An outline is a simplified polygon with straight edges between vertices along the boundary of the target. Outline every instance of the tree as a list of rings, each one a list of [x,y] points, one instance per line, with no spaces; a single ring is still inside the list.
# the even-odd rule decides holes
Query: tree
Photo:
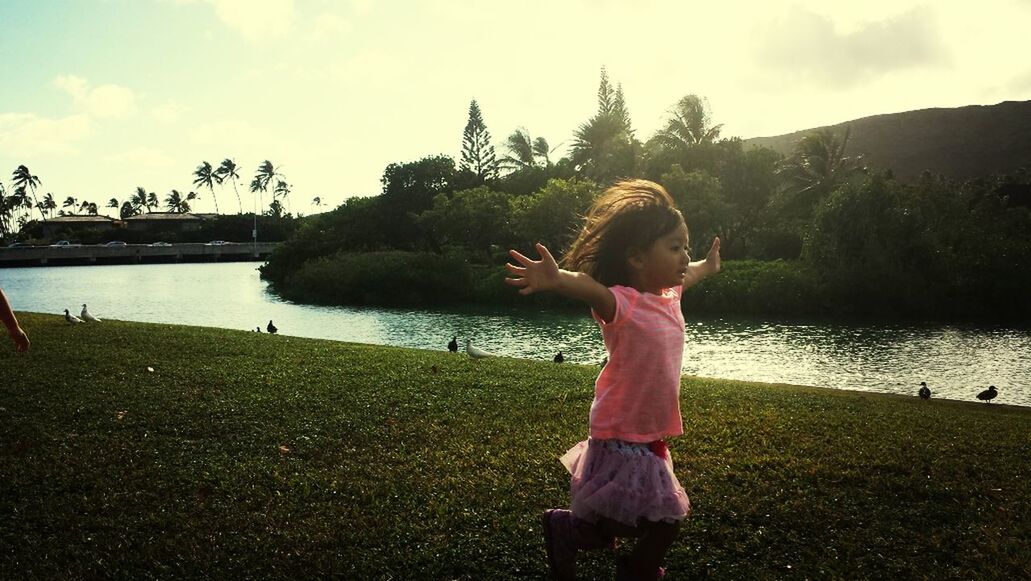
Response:
[[[57,204],[53,196],[53,194],[48,192],[45,196],[43,202],[43,208],[48,214],[52,219],[53,215],[53,211],[57,208]]]
[[[672,110],[664,128],[660,129],[653,138],[663,146],[674,150],[705,143],[713,143],[718,140],[723,124],[712,125],[707,101],[694,94],[688,94],[680,99]]]
[[[316,196],[318,197],[314,197],[312,201],[312,205],[317,208],[322,206],[322,202],[321,197]]]
[[[463,133],[462,155],[460,169],[471,171],[476,177],[478,184],[482,184],[486,181],[497,178],[498,165],[495,150],[491,142],[490,135],[485,124],[479,106],[474,98],[469,105],[469,118]]]
[[[15,188],[30,192],[34,202],[38,207],[38,200],[35,199],[35,192],[37,187],[41,185],[41,181],[37,176],[33,175],[29,169],[24,165],[19,165],[12,175],[12,183]],[[46,215],[43,213],[43,220],[46,221]],[[28,207],[32,207],[31,202]]]
[[[221,185],[221,176],[215,171],[210,163],[206,161],[203,161],[195,170],[193,174],[194,177],[193,184],[198,187],[207,187],[212,195],[217,215],[219,212],[217,198],[214,192],[213,188],[216,182]]]
[[[191,191],[185,196],[181,195],[177,190],[173,189],[166,198],[165,201],[167,209],[171,212],[178,213],[188,213],[191,209],[188,202],[197,199],[197,194]]]
[[[442,193],[435,196],[433,207],[420,214],[416,219],[418,224],[429,231],[438,242],[463,247],[476,252],[482,252],[489,262],[492,257],[491,246],[495,244],[506,244],[511,238],[510,216],[511,212],[511,204],[509,196],[503,193],[490,190],[486,185],[471,189],[459,191],[450,194]]]
[[[630,118],[620,85],[614,92],[603,67],[598,93],[599,103],[597,113],[577,129],[571,149],[572,161],[579,174],[602,183],[610,181],[614,178],[633,174],[636,167],[640,144],[634,137],[630,122]]]
[[[71,207],[73,210],[77,207],[79,203],[78,199],[71,196],[68,196],[62,204],[62,207],[67,208]]]
[[[259,166],[252,181],[250,191],[259,194],[259,206],[263,206],[263,199],[261,199],[261,195],[267,192],[273,179],[277,177],[282,177],[270,160],[265,160]]]
[[[515,234],[519,241],[531,244],[540,241],[557,253],[568,247],[575,235],[584,215],[601,189],[594,181],[578,179],[550,179],[543,188],[527,196],[520,196],[513,199],[513,219]]]
[[[148,193],[143,187],[137,187],[134,193],[129,199],[132,209],[132,215],[137,215],[142,213],[144,209],[149,213],[154,208],[160,207],[158,201],[156,194],[152,192]]]
[[[289,184],[282,180],[277,180],[273,192],[274,202],[276,198],[281,197],[287,201],[289,206],[289,195],[292,189]],[[280,209],[280,213],[276,215],[282,215],[281,208]]]
[[[830,128],[813,132],[802,138],[795,146],[793,155],[782,163],[777,170],[777,174],[783,178],[786,185],[780,202],[795,213],[807,219],[811,214],[816,203],[848,178],[859,173],[865,173],[865,169],[862,165],[862,157],[849,157],[845,155],[851,128],[847,128],[840,139]]]
[[[219,184],[223,183],[225,179],[229,179],[233,182],[234,191],[238,199],[239,213],[242,214],[242,201],[239,194],[237,186],[237,180],[240,177],[237,171],[237,166],[232,159],[227,158],[222,161],[216,172],[219,178]]]

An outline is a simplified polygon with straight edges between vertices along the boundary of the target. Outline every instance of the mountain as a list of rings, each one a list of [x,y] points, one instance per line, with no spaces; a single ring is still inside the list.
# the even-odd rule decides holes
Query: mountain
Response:
[[[891,169],[897,179],[911,180],[926,170],[960,180],[1010,172],[1021,167],[1031,167],[1031,101],[1007,101],[994,105],[984,106],[976,105],[953,108],[936,108],[871,116],[828,126],[841,135],[847,126],[852,128],[846,156],[863,155],[866,165],[876,169]],[[795,143],[809,132],[824,128],[819,127],[778,136],[746,139],[745,144],[767,147],[789,156]]]

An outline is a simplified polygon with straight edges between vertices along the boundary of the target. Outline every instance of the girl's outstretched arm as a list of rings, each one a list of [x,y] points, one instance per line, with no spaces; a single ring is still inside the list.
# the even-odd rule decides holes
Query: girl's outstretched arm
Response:
[[[708,276],[719,272],[721,265],[721,260],[719,252],[720,248],[720,239],[716,236],[705,259],[701,261],[691,262],[688,267],[684,280],[683,289],[690,288]]]
[[[541,259],[535,261],[514,250],[510,250],[511,257],[522,266],[506,263],[509,272],[512,276],[505,279],[506,283],[519,288],[519,294],[528,295],[535,292],[550,291],[587,303],[603,321],[610,323],[615,314],[616,303],[611,291],[585,273],[567,271],[559,268],[555,259],[543,244],[537,243],[536,248]]]

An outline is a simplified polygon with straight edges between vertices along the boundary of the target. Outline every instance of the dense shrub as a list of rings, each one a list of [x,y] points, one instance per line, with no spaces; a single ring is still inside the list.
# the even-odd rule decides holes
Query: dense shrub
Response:
[[[472,284],[470,267],[463,257],[398,251],[382,251],[362,253],[343,252],[330,256],[307,261],[283,282],[274,286],[283,296],[291,300],[323,304],[348,304],[398,306],[403,305],[438,305],[470,301]]]

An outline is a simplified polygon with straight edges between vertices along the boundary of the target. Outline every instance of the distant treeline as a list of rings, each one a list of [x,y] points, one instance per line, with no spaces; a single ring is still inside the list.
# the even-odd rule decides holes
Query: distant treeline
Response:
[[[553,163],[547,143],[520,128],[505,141],[508,155],[497,161],[477,104],[472,102],[460,164],[443,154],[386,167],[381,195],[350,199],[331,212],[304,219],[294,234],[275,252],[261,274],[285,297],[300,301],[337,304],[435,305],[454,303],[520,304],[563,303],[555,297],[523,298],[502,283],[507,247],[529,251],[537,240],[559,253],[570,241],[591,201],[611,182],[623,176],[651,178],[667,187],[688,220],[694,254],[702,257],[713,236],[721,236],[725,270],[689,294],[685,304],[695,312],[781,316],[852,316],[1031,320],[1031,302],[1024,297],[1031,282],[1031,221],[1027,200],[1031,175],[1027,171],[958,183],[927,173],[911,183],[896,182],[888,168],[866,168],[862,159],[848,156],[848,132],[819,131],[803,137],[789,156],[720,137],[703,99],[690,94],[677,102],[664,128],[643,144],[634,136],[620,89],[613,90],[603,72],[597,113],[577,130],[569,155]]]

